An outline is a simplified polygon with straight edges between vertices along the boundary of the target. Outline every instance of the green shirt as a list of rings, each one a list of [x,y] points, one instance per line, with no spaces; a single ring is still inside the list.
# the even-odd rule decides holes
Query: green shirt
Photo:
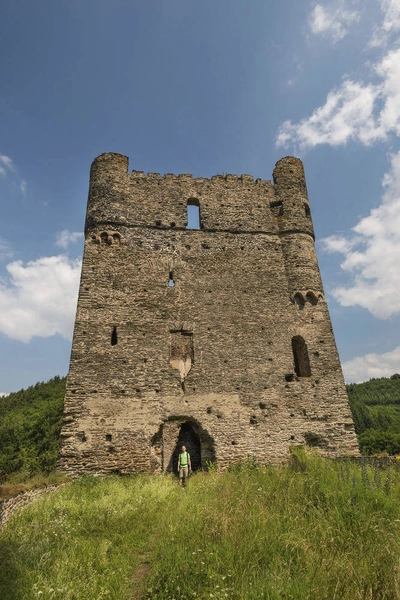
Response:
[[[188,466],[188,463],[190,459],[190,456],[188,452],[187,451],[179,454],[179,463],[181,468]]]

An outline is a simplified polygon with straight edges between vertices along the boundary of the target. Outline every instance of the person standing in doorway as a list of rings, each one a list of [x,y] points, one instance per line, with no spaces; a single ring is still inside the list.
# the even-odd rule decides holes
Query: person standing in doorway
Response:
[[[182,444],[181,451],[178,457],[178,461],[179,483],[180,485],[185,487],[187,478],[191,469],[191,463],[190,454],[186,451],[186,447]]]

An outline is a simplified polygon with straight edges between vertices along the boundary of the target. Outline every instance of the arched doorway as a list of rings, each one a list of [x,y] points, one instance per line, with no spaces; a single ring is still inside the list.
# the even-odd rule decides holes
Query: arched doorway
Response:
[[[209,462],[215,462],[215,456],[214,441],[211,437],[201,426],[197,421],[191,418],[183,417],[173,417],[162,425],[162,458],[163,470],[169,472],[177,472],[178,453],[180,452],[182,445],[185,445],[191,457],[192,470],[206,469]]]

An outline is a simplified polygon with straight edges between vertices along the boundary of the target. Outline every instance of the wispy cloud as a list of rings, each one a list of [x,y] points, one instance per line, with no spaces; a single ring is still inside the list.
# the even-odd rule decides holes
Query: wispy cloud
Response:
[[[78,242],[83,239],[84,236],[82,232],[72,232],[66,229],[57,234],[55,244],[63,249],[67,249],[70,244]]]
[[[15,171],[15,167],[13,162],[12,159],[7,156],[3,155],[0,154],[0,175],[4,176],[9,172],[13,172]]]
[[[10,259],[13,255],[13,251],[8,241],[0,236],[0,261],[6,260]]]
[[[18,169],[15,164],[13,160],[9,157],[5,155],[0,154],[0,176],[5,178],[8,177],[10,178],[10,183],[11,187],[18,189],[24,196],[26,193],[27,183],[25,179],[21,178]]]
[[[351,276],[353,283],[347,286],[339,286],[333,289],[332,293],[342,306],[360,306],[366,308],[376,317],[385,319],[400,313],[400,173],[400,152],[392,157],[390,170],[385,176],[383,182],[385,189],[381,205],[370,212],[369,216],[361,219],[348,236],[333,235],[321,241],[328,252],[340,252],[345,258],[340,267]]]
[[[15,261],[7,265],[7,270],[10,276],[10,282],[0,284],[0,332],[13,339],[28,343],[33,336],[48,337],[58,333],[67,339],[71,339],[77,299],[81,266],[81,260],[72,261],[63,255],[45,257],[29,262],[25,265],[20,261]]]
[[[391,34],[400,30],[400,4],[399,0],[380,0],[380,4],[383,15],[382,22],[374,31],[370,44],[373,47],[386,45],[390,38]]]
[[[312,33],[316,35],[321,35],[330,38],[335,44],[349,33],[349,24],[359,21],[360,17],[359,11],[353,10],[348,10],[345,5],[344,1],[329,4],[331,6],[324,6],[318,3],[314,8],[310,16],[309,22]]]
[[[349,383],[353,382],[356,383],[368,380],[372,378],[389,377],[396,373],[400,373],[400,345],[393,350],[382,354],[372,353],[357,357],[343,363],[342,364],[345,380]]]

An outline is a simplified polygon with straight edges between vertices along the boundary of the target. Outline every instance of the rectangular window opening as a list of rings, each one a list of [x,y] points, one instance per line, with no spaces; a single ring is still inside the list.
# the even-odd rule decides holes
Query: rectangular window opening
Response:
[[[200,206],[198,200],[194,199],[188,201],[187,206],[187,224],[186,229],[193,229],[198,230],[201,228],[200,221]]]

